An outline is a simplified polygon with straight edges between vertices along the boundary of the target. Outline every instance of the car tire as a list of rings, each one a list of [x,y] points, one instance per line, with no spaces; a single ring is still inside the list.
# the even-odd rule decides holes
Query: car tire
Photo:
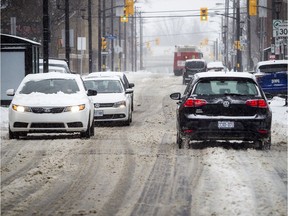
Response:
[[[91,131],[90,120],[89,118],[88,123],[87,130],[84,132],[80,132],[80,137],[82,138],[86,138],[86,139],[90,138],[91,134]]]
[[[132,112],[130,109],[128,120],[124,121],[124,126],[129,126],[132,121]]]
[[[180,134],[178,131],[176,137],[176,142],[180,150],[182,148],[183,140],[180,136]]]
[[[271,146],[271,135],[266,139],[260,140],[258,142],[260,151],[261,150],[270,150]]]
[[[13,132],[10,130],[10,126],[9,128],[9,139],[19,139],[19,133],[17,132]]]
[[[93,120],[90,128],[91,132],[90,130],[90,135],[93,136],[95,135],[95,130],[94,132],[95,125],[94,118]]]

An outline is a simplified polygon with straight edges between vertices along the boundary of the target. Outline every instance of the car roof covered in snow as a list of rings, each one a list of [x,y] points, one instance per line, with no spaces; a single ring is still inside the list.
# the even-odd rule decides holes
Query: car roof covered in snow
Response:
[[[203,78],[207,78],[212,77],[210,78],[215,78],[220,77],[218,78],[225,77],[229,77],[234,78],[232,77],[238,78],[236,77],[243,78],[249,78],[255,80],[255,76],[253,74],[246,72],[200,72],[195,74],[194,77],[198,79]]]

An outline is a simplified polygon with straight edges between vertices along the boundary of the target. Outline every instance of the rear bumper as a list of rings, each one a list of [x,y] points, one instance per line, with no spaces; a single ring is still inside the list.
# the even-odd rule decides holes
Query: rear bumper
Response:
[[[250,141],[254,141],[267,138],[271,135],[271,118],[269,117],[265,118],[263,117],[258,119],[252,118],[254,119],[194,119],[192,120],[190,119],[179,124],[178,129],[182,136],[187,137],[191,140],[235,140]],[[226,121],[233,122],[234,126],[233,128],[219,128],[218,123],[220,121]]]

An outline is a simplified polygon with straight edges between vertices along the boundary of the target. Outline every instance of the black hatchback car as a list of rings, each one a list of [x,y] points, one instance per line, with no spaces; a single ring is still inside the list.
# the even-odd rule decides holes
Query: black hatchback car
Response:
[[[202,72],[206,72],[207,70],[207,64],[205,60],[203,59],[187,59],[185,62],[185,66],[183,74],[183,82],[181,83],[185,84],[189,83],[192,78],[193,80],[194,75],[197,73]]]
[[[272,113],[270,109],[265,95],[257,83],[255,78],[252,74],[241,72],[207,72],[195,74],[193,79],[187,86],[182,96],[179,92],[169,95],[172,100],[178,100],[177,115],[177,143],[180,148],[187,148],[195,141],[226,141],[230,142],[236,140],[236,144],[240,141],[253,145],[260,149],[270,149],[271,141],[271,127]]]

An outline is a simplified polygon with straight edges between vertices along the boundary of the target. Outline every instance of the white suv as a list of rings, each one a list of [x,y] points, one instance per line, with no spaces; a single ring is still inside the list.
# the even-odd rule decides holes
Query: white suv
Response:
[[[66,61],[62,59],[49,59],[48,66],[48,71],[51,72],[58,72],[67,73],[71,73],[71,72]],[[39,59],[39,72],[42,73],[43,73],[43,59]]]

